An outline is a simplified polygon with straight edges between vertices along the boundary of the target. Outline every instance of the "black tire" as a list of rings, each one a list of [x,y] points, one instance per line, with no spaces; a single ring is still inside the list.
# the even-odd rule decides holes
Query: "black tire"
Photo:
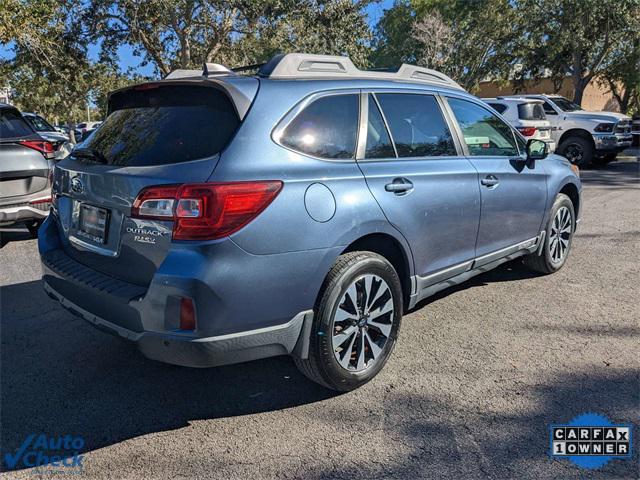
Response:
[[[331,389],[344,392],[354,390],[374,378],[384,366],[394,348],[400,326],[403,309],[403,298],[400,280],[395,270],[388,260],[381,256],[372,252],[360,251],[343,254],[338,258],[324,281],[314,308],[314,318],[310,336],[308,359],[302,359],[294,356],[295,364],[303,374],[313,381]],[[389,288],[390,296],[389,301],[393,302],[393,311],[388,315],[392,326],[381,351],[375,359],[361,371],[351,371],[340,365],[334,353],[333,343],[334,327],[334,316],[341,300],[351,286],[365,275],[374,275],[385,281]],[[361,333],[353,333],[358,340]],[[358,327],[354,325],[356,332]]]
[[[37,238],[38,234],[38,230],[42,222],[40,221],[33,220],[25,222],[25,225],[28,230],[31,237],[32,238]]]
[[[570,252],[574,231],[575,233],[575,213],[573,204],[568,196],[561,193],[556,198],[550,212],[549,218],[545,232],[544,244],[541,252],[535,252],[525,257],[524,262],[528,267],[538,272],[545,274],[555,273],[565,264]],[[568,209],[570,216],[570,232],[562,239],[567,240],[566,251],[560,260],[554,260],[554,253],[554,238],[557,236],[554,229],[554,222],[559,211],[564,208]],[[555,242],[560,242],[560,240],[556,240]]]
[[[562,141],[557,150],[558,153],[568,159],[572,163],[582,168],[589,166],[594,158],[594,146],[591,140],[578,136],[572,136]]]

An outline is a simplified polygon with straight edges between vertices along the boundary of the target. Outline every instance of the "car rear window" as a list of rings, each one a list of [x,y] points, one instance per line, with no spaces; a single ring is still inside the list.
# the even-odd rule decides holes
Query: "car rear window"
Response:
[[[544,110],[543,105],[539,103],[524,103],[518,105],[518,113],[519,119],[524,120],[545,120],[546,118]]]
[[[34,135],[34,130],[29,126],[20,113],[17,110],[4,108],[0,110],[0,140],[30,136]]]
[[[146,166],[172,164],[210,157],[220,152],[227,144],[239,126],[240,121],[232,103],[224,93],[211,87],[173,85],[169,86],[150,87],[140,90],[129,90],[115,93],[110,100],[108,117],[100,126],[81,146],[100,153],[107,164],[122,166]]]

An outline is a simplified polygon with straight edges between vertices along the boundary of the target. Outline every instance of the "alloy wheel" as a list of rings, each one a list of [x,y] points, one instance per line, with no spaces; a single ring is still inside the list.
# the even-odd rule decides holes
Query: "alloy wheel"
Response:
[[[584,158],[584,150],[581,145],[572,143],[566,147],[565,152],[565,157],[573,164],[580,164]]]
[[[360,372],[372,366],[380,357],[391,333],[394,315],[394,301],[389,286],[381,277],[371,274],[366,274],[354,280],[343,295],[335,311],[332,324],[332,346],[336,360],[345,369],[352,372]]]
[[[573,227],[571,213],[567,207],[563,206],[557,211],[552,223],[550,235],[549,248],[550,257],[554,263],[559,263],[566,257],[568,250]]]

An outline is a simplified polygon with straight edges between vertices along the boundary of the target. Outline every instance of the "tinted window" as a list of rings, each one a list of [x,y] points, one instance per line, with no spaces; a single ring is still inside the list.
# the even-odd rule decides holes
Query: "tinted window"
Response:
[[[0,109],[0,139],[23,137],[34,135],[34,131],[26,122],[22,116],[17,110],[9,109]]]
[[[448,155],[453,156],[457,155],[451,134],[445,122],[437,102],[433,96],[416,94],[376,94],[388,123],[399,157],[441,156]]]
[[[543,109],[546,115],[557,115],[557,113],[554,109],[549,103],[545,101],[543,104]]]
[[[353,94],[326,96],[315,100],[294,118],[281,135],[280,142],[284,145],[297,151],[322,158],[335,159],[342,159],[353,158],[355,152],[359,114],[359,97]]]
[[[557,107],[558,107],[563,111],[568,112],[579,111],[583,110],[580,106],[575,103],[570,101],[563,97],[553,97],[553,101]]]
[[[38,132],[43,131],[43,132],[50,131],[55,131],[55,128],[52,126],[45,120],[41,116],[34,116],[28,115],[24,117],[31,126]]]
[[[519,119],[524,120],[545,120],[546,118],[544,110],[542,104],[536,103],[527,103],[523,104],[518,104],[518,113]]]
[[[365,158],[382,158],[395,157],[395,152],[383,119],[373,96],[369,94],[368,105],[368,118],[367,141],[366,145]]]
[[[489,103],[488,105],[490,106],[499,113],[502,114],[507,108],[507,106],[503,104],[493,103]]]
[[[448,101],[454,114],[460,125],[465,142],[471,156],[514,156],[519,154],[516,145],[514,135],[510,127],[499,118],[488,110],[476,104],[464,100],[449,98]]]
[[[100,128],[83,143],[83,147],[88,147],[101,153],[109,164],[127,166],[149,166],[183,162],[208,157],[219,153],[229,141],[239,125],[239,120],[231,103],[224,93],[209,87],[168,86],[146,90],[129,90],[114,94],[109,106],[111,112]]]

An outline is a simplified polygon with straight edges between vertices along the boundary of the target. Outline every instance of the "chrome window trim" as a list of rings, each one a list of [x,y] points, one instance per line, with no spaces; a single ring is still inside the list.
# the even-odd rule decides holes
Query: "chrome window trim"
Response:
[[[311,94],[301,100],[280,119],[271,133],[271,137],[272,141],[281,147],[292,152],[314,159],[331,162],[346,163],[354,163],[356,155],[358,150],[360,138],[359,134],[361,122],[361,118],[363,114],[360,95],[362,90],[350,88],[348,89],[338,89],[322,91]],[[353,156],[349,158],[339,159],[321,157],[297,150],[285,145],[281,142],[281,138],[284,132],[291,122],[308,106],[315,101],[321,98],[340,95],[354,95],[358,96],[359,111],[358,116],[358,123],[356,133],[356,142]]]

